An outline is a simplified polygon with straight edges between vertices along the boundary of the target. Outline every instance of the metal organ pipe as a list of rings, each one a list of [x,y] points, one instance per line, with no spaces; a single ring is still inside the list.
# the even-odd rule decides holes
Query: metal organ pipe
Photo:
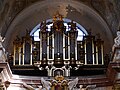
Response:
[[[70,41],[69,32],[68,35],[68,58],[70,61]]]
[[[85,65],[87,65],[87,57],[86,53],[87,55],[86,48],[87,50],[86,45],[86,40],[84,46],[85,44],[84,48],[85,46]]]
[[[40,34],[40,62],[42,59],[42,34]]]
[[[24,65],[24,61],[25,49],[25,41],[23,44],[23,56],[22,61],[22,65]]]
[[[103,52],[103,45],[102,43],[101,47],[102,59],[102,66],[104,63]]]
[[[104,65],[104,61],[103,58],[104,60],[103,51],[103,41],[99,40],[98,42],[97,40],[96,51],[96,57],[97,65],[100,64]],[[99,55],[100,53],[100,57]],[[100,49],[99,50],[99,48],[100,48]],[[99,61],[100,61],[100,62],[99,63]]]
[[[52,34],[52,48],[51,46],[52,50],[52,59],[50,59],[49,54],[50,50],[49,52],[50,47],[49,42],[49,34],[48,32],[47,42],[48,40],[47,45],[47,59],[50,60],[54,60],[54,34]]]
[[[32,65],[32,48],[33,44],[32,46],[32,41],[31,39],[30,48],[31,46],[30,51],[30,55],[31,53],[30,58],[30,65]]]
[[[75,60],[77,60],[77,39],[75,39]]]
[[[54,34],[52,34],[52,57],[54,61],[54,42],[55,44],[54,39]]]
[[[98,47],[96,45],[96,63],[98,66]]]
[[[65,60],[65,35],[63,35],[63,60]]]
[[[94,53],[94,43],[92,38],[92,58],[93,56],[92,60],[93,58],[92,62],[93,60],[93,66],[95,64]]]
[[[19,47],[19,65],[21,65],[21,47]]]
[[[13,56],[14,54],[13,59],[13,65],[15,65],[16,57],[15,59],[16,55],[16,46],[14,44],[14,52]]]
[[[67,36],[68,40],[67,42],[68,42],[67,48],[68,46],[68,58],[65,58],[65,46],[66,48],[65,43],[65,37],[66,37],[64,33],[63,36],[63,60],[70,60],[70,39],[68,34],[68,38]]]
[[[47,59],[49,59],[49,33],[46,35],[48,36],[47,39]]]

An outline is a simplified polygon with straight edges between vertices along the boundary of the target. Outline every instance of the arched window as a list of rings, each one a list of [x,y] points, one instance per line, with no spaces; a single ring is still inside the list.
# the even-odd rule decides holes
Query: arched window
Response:
[[[84,29],[86,28],[84,28],[79,24],[75,22],[76,24],[76,28],[78,32],[77,41],[82,41],[83,40],[83,36],[87,35],[88,34],[86,30]],[[34,37],[34,41],[40,41],[40,40],[39,36],[40,38],[39,34],[40,28],[41,23],[39,24],[31,31],[30,35]],[[66,26],[66,31],[69,31],[69,28],[67,22],[71,22],[70,21],[69,19],[64,19],[64,26]],[[53,23],[49,24],[46,26],[48,27],[48,31],[50,31],[50,27],[53,26]],[[50,20],[47,20],[47,22],[51,22],[51,18]]]

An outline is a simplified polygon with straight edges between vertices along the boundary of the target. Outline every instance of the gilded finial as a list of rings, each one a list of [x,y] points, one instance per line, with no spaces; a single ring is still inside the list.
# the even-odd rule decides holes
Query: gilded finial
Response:
[[[55,15],[53,16],[53,20],[54,22],[58,20],[62,21],[63,20],[63,16],[57,11]]]

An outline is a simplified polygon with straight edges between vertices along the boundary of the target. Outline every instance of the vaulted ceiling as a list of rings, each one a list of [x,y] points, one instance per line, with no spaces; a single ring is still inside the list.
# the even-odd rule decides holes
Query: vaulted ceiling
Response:
[[[111,48],[114,42],[114,39],[116,35],[116,32],[120,23],[120,1],[118,0],[0,0],[0,31],[2,36],[6,38],[4,44],[5,48],[10,52],[11,51],[12,43],[16,36],[16,35],[23,36],[25,35],[26,29],[32,30],[36,25],[43,21],[50,19],[52,19],[53,15],[57,12],[58,12],[65,17],[64,18],[70,19],[75,21],[84,27],[88,32],[90,29],[93,35],[97,35],[99,33],[101,37],[104,42],[105,53],[107,53],[111,51]]]

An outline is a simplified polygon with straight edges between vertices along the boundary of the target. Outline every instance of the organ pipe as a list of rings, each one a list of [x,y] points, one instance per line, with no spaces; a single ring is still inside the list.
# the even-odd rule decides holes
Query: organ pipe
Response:
[[[94,50],[94,43],[92,39],[92,57],[93,61],[92,59],[93,63],[93,66],[95,64],[94,53],[95,55]]]
[[[23,52],[22,61],[22,65],[24,65],[24,61],[25,57],[24,59],[25,53],[25,43],[23,43]]]
[[[14,44],[14,49],[13,60],[13,65],[15,65],[16,57],[15,59],[16,55],[16,46]]]
[[[40,62],[42,59],[42,35],[40,35]]]
[[[32,49],[33,47],[32,42],[31,40],[30,47],[30,64],[31,66],[33,61],[31,60],[33,60],[32,55]]]
[[[86,40],[84,45],[85,49],[85,65],[87,65],[87,57],[86,52],[87,54],[86,49]]]
[[[19,65],[21,65],[21,47],[19,47]]]

